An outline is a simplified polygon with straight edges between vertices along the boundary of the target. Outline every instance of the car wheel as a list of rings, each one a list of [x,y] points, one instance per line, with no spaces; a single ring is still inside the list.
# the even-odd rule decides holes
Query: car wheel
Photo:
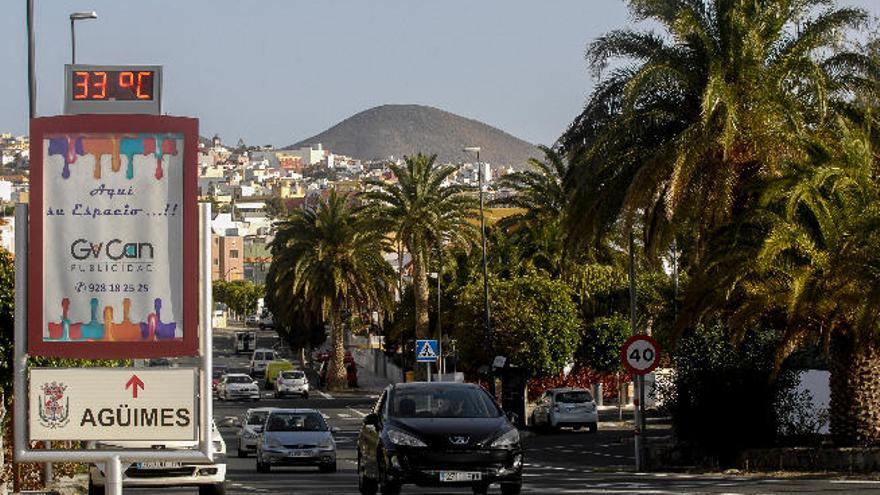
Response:
[[[362,495],[376,495],[378,488],[378,482],[375,480],[366,476],[365,471],[360,454],[359,453],[357,466],[358,472],[358,486],[359,490]]]
[[[385,466],[384,454],[380,452],[377,456],[377,461],[379,465],[379,477],[380,475],[379,485],[380,491],[382,495],[399,495],[401,491],[401,484],[398,482],[389,480],[387,470]]]
[[[258,473],[268,473],[271,471],[271,467],[268,463],[264,463],[259,460],[259,457],[256,464],[256,469]]]
[[[205,485],[199,486],[199,495],[225,495],[225,483],[219,483],[217,484],[209,485]]]
[[[90,476],[89,480],[88,489],[88,495],[105,495],[105,488],[102,486],[98,486],[94,484]]]
[[[487,494],[489,489],[489,485],[486,483],[479,483],[474,485],[473,484],[472,490],[475,495],[482,495]]]
[[[592,422],[588,424],[588,428],[590,433],[596,433],[597,431],[597,424],[596,422]]]
[[[514,483],[501,483],[501,491],[502,495],[518,495],[521,493],[522,481]]]
[[[302,398],[304,399],[308,399],[309,397],[309,396],[308,392],[306,392],[302,394]]]
[[[237,451],[237,457],[240,458],[245,458],[249,455],[247,455],[247,451],[242,449],[240,446]]]

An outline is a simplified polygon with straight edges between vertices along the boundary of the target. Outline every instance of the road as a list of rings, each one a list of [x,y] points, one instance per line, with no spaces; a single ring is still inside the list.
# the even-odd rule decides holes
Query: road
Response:
[[[567,431],[559,433],[530,435],[524,440],[525,460],[523,493],[557,494],[558,493],[635,495],[652,494],[809,494],[828,493],[851,494],[880,494],[880,482],[857,480],[812,479],[778,479],[747,476],[704,475],[672,473],[632,473],[633,454],[631,444],[619,441],[628,434],[623,430],[613,428],[616,413],[607,412],[597,434]],[[257,403],[223,402],[215,401],[214,412],[217,421],[240,414],[250,407],[303,407],[320,409],[331,426],[341,428],[335,436],[338,447],[338,473],[319,473],[316,469],[294,468],[274,468],[270,474],[256,473],[254,458],[234,458],[237,443],[235,428],[220,428],[231,455],[227,463],[227,494],[329,494],[338,495],[357,494],[356,459],[356,441],[361,419],[371,407],[376,397],[375,393],[365,392],[335,396],[313,393],[309,399],[274,399],[269,392],[264,392],[263,398]],[[215,336],[215,363],[241,369],[247,366],[246,357],[231,355],[232,341],[229,333],[221,330]],[[471,491],[456,489],[428,489],[406,486],[403,493],[426,494],[463,494]],[[277,341],[271,332],[260,332],[258,343],[260,347],[270,347]],[[169,495],[193,495],[197,490],[169,489],[160,492]],[[159,490],[126,489],[127,494],[158,494]],[[496,486],[489,493],[501,493]]]

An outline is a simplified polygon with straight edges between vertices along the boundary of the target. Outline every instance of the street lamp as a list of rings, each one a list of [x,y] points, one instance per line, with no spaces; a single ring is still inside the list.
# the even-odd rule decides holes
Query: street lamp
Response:
[[[440,380],[442,381],[442,376],[445,372],[445,363],[444,365],[445,356],[443,353],[443,337],[441,323],[441,282],[440,271],[436,272],[430,272],[428,277],[437,279],[437,330],[440,359],[438,363],[438,372],[441,376]],[[442,266],[437,269],[442,271]]]
[[[70,14],[69,18],[70,18],[71,46],[71,64],[75,64],[75,21],[81,20],[94,19],[98,18],[96,11],[89,11],[87,12],[77,12]]]
[[[490,352],[491,359],[494,359],[494,340],[491,329],[490,322],[489,292],[487,266],[487,256],[485,226],[484,214],[483,183],[483,166],[480,160],[480,156],[481,148],[475,146],[463,147],[463,151],[469,153],[475,153],[478,170],[479,200],[480,210],[480,222],[482,253],[484,296],[484,325],[486,334],[489,338]],[[494,378],[492,381],[492,388],[494,392]]]

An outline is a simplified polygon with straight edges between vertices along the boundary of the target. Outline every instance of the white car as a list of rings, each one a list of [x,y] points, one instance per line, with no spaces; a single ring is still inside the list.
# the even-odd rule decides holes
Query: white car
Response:
[[[291,394],[299,395],[307,399],[309,395],[309,382],[304,372],[299,370],[286,370],[280,372],[275,381],[275,397],[280,398],[286,395]]]
[[[257,445],[265,423],[266,417],[275,408],[253,408],[246,411],[240,418],[236,420],[236,425],[240,428],[237,435],[238,443],[237,456],[240,458],[247,457],[249,453],[256,452]]]
[[[538,401],[532,413],[532,426],[558,429],[566,426],[573,427],[587,427],[592,432],[597,432],[598,416],[598,411],[590,390],[575,388],[559,388],[547,390]]]
[[[258,326],[260,330],[267,330],[275,328],[274,319],[271,314],[267,314],[261,317],[259,321]]]
[[[252,376],[265,376],[266,368],[269,362],[276,360],[277,358],[275,351],[271,349],[262,348],[254,349],[250,362],[250,371]]]
[[[212,422],[213,449],[215,453],[213,464],[206,464],[159,461],[137,462],[130,465],[123,473],[123,487],[199,487],[199,495],[225,495],[226,461],[226,445],[216,426]],[[149,449],[163,448],[170,449],[197,449],[197,443],[182,441],[161,443],[146,441],[120,441],[90,443],[90,448]],[[95,465],[90,465],[88,495],[104,495],[106,481],[103,471]]]
[[[217,387],[217,395],[220,400],[236,400],[241,399],[260,400],[260,389],[256,382],[248,375],[240,373],[231,373],[223,376],[220,381]]]

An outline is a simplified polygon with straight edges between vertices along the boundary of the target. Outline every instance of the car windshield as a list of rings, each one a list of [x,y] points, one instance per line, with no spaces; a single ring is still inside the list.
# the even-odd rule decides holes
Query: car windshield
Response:
[[[252,379],[250,377],[246,376],[228,376],[227,379],[227,383],[252,383]]]
[[[256,352],[253,359],[256,361],[259,361],[264,360],[264,353],[262,352]]]
[[[301,371],[284,371],[286,372],[281,372],[280,376],[284,379],[300,379],[304,378],[304,373]]]
[[[323,418],[320,414],[312,412],[294,413],[280,412],[269,415],[266,425],[266,431],[326,431],[328,428]]]
[[[397,390],[393,393],[390,405],[390,416],[401,418],[488,418],[501,416],[501,412],[486,392],[477,388],[463,387],[432,386],[430,387],[406,388]]]
[[[268,415],[268,411],[256,411],[251,413],[248,417],[247,422],[248,425],[263,425]]]
[[[569,392],[564,392],[556,394],[556,402],[561,403],[572,403],[576,404],[580,403],[584,403],[592,401],[592,395],[587,391],[573,391]]]

